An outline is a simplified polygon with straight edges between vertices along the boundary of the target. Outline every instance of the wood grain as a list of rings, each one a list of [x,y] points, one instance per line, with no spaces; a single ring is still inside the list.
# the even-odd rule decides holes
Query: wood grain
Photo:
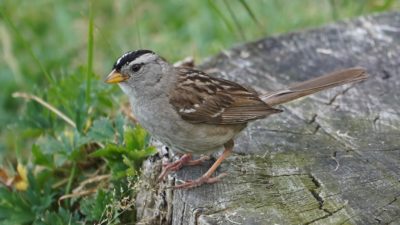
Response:
[[[330,25],[325,27],[268,38],[245,44],[223,52],[202,64],[200,68],[213,72],[217,76],[251,86],[258,90],[273,90],[339,69],[356,66],[365,67],[371,76],[365,82],[333,89],[280,106],[285,112],[251,123],[236,140],[235,153],[222,164],[218,171],[230,173],[222,182],[193,189],[174,191],[164,188],[176,181],[198,178],[211,164],[183,169],[165,184],[157,184],[155,179],[160,171],[160,161],[155,158],[149,160],[144,169],[144,185],[138,196],[138,214],[139,224],[233,224],[400,224],[400,13],[387,13]]]

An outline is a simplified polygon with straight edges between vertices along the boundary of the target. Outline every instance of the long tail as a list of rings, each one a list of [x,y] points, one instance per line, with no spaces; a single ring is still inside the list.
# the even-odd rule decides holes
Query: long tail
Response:
[[[349,83],[358,82],[367,79],[367,74],[365,69],[356,67],[334,72],[310,80],[295,84],[283,90],[275,91],[264,94],[260,96],[261,99],[271,106],[279,105],[280,104],[294,100],[298,98],[318,92],[327,89],[342,85]]]

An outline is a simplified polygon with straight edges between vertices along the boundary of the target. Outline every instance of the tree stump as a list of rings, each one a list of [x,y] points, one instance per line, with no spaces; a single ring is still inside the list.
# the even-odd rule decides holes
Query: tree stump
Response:
[[[276,90],[289,84],[302,81],[339,69],[356,66],[365,67],[371,77],[365,82],[336,88],[306,97],[279,107],[284,112],[249,124],[248,128],[237,138],[234,154],[223,162],[217,173],[228,172],[222,182],[189,190],[174,190],[166,188],[181,180],[194,179],[202,175],[209,167],[212,161],[202,166],[186,167],[170,177],[167,183],[158,184],[156,178],[160,170],[161,161],[155,157],[145,162],[143,177],[144,181],[137,199],[137,212],[139,224],[194,224],[198,225],[215,224],[244,224],[248,225],[263,224],[400,224],[400,13],[387,13],[374,16],[369,16],[346,22],[341,22],[321,28],[271,37],[245,44],[223,52],[205,62],[201,68],[221,77],[263,90]]]

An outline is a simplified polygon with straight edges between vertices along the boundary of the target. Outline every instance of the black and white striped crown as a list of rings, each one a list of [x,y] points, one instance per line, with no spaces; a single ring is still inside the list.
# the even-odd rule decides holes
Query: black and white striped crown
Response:
[[[133,61],[139,57],[145,54],[155,54],[153,51],[149,50],[139,50],[135,51],[131,51],[124,54],[116,61],[113,67],[116,71],[118,71],[126,64]]]

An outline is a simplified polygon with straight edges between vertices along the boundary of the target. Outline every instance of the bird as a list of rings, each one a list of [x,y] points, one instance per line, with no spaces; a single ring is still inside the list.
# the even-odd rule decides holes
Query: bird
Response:
[[[174,162],[165,165],[158,180],[161,180],[169,173],[187,165],[198,165],[209,158],[204,156],[194,161],[193,155],[206,155],[223,150],[221,154],[205,174],[196,179],[183,182],[173,187],[177,189],[188,189],[220,181],[226,172],[213,177],[213,174],[219,166],[231,153],[234,147],[234,139],[240,132],[244,130],[249,122],[265,118],[271,115],[283,112],[283,110],[274,107],[317,92],[345,84],[363,81],[368,77],[365,69],[360,67],[353,67],[337,71],[274,91],[259,93],[252,89],[232,81],[215,77],[195,68],[186,66],[175,66],[151,50],[140,49],[128,52],[119,57],[114,64],[111,71],[104,81],[109,84],[118,84],[124,93],[128,96],[132,112],[138,123],[150,133],[153,137],[172,149],[176,153],[180,154],[181,158]]]

